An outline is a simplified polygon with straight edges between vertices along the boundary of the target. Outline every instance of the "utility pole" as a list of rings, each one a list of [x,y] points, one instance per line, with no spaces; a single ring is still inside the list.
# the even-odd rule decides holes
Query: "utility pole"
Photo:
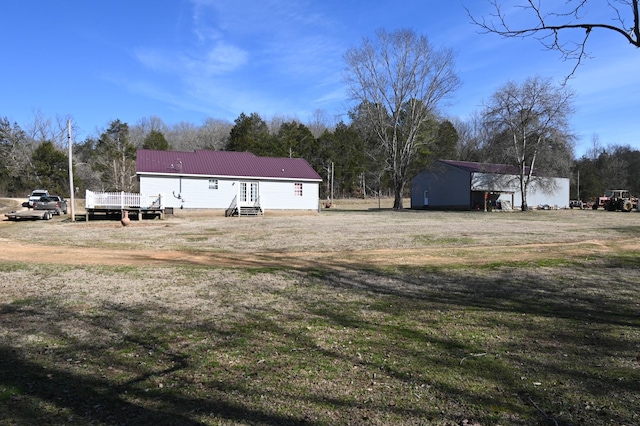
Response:
[[[331,205],[333,205],[334,193],[334,163],[332,160],[331,165]]]
[[[68,120],[68,149],[69,179],[70,201],[71,207],[70,205],[71,222],[75,222],[75,208],[74,191],[73,168],[72,147],[71,124],[71,120]]]

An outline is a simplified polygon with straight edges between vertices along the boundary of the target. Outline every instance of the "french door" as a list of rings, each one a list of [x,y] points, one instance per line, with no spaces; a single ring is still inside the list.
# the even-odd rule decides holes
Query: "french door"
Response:
[[[258,199],[258,182],[240,182],[240,192],[239,197],[240,203],[247,204],[251,204],[255,203]]]

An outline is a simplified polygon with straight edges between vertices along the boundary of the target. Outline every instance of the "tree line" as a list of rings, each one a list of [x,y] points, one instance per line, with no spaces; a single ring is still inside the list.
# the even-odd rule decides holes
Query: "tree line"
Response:
[[[278,117],[266,120],[257,113],[242,114],[232,123],[221,120],[209,119],[199,126],[185,123],[169,126],[158,117],[143,118],[131,126],[119,120],[114,120],[98,136],[91,136],[73,144],[73,175],[77,193],[82,196],[85,189],[104,191],[137,191],[135,159],[137,149],[191,151],[197,149],[247,151],[259,156],[296,157],[305,158],[324,179],[321,190],[321,197],[329,197],[329,173],[333,168],[333,189],[336,197],[364,197],[390,193],[390,184],[383,165],[372,153],[375,145],[357,130],[362,126],[356,116],[349,125],[341,121],[335,124],[319,112],[312,122],[304,124],[297,119]],[[34,188],[44,188],[65,196],[69,196],[68,151],[66,131],[61,125],[48,123],[50,130],[37,135],[24,130],[19,124],[10,122],[6,117],[0,119],[0,195],[7,197],[26,197]],[[424,150],[412,166],[417,171],[437,157],[450,157],[454,155],[457,138],[453,124],[449,120],[434,121],[430,123],[441,142],[432,145],[432,151]]]
[[[366,124],[361,117],[361,107],[350,112],[350,121],[332,124],[327,120],[303,124],[300,120],[277,118],[265,120],[258,113],[242,114],[232,123],[221,120],[207,120],[199,126],[182,123],[171,127],[157,117],[144,118],[132,126],[118,120],[113,121],[100,135],[89,137],[73,145],[74,182],[80,197],[86,189],[105,191],[136,191],[135,159],[136,149],[188,150],[202,149],[248,151],[261,156],[304,157],[323,178],[321,197],[329,197],[331,166],[334,173],[333,189],[336,198],[389,196],[394,194],[394,183],[381,155],[377,155],[380,148],[374,135],[367,135]],[[45,188],[64,196],[69,196],[67,146],[64,126],[57,126],[58,130],[38,133],[26,130],[4,118],[0,118],[0,194],[5,197],[26,197],[34,188]],[[571,150],[555,148],[546,154],[549,158],[539,162],[554,169],[553,174],[571,178],[571,197],[586,200],[599,196],[607,189],[622,188],[640,195],[640,151],[625,145],[602,146],[595,137],[593,145],[580,159],[572,159]],[[489,131],[480,114],[467,121],[432,117],[422,128],[422,137],[431,141],[422,145],[414,159],[408,166],[407,176],[412,177],[439,159],[496,163],[504,163],[505,144],[510,142],[501,131]]]

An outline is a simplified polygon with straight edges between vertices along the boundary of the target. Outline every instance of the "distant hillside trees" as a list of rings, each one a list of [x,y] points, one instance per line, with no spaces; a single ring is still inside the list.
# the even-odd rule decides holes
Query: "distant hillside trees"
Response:
[[[0,195],[15,197],[26,197],[34,188],[44,188],[63,196],[68,195],[68,158],[66,153],[50,140],[37,141],[34,136],[50,137],[53,133],[42,125],[37,132],[32,132],[33,136],[29,136],[17,123],[11,124],[8,119],[4,118],[0,120]]]
[[[634,196],[640,196],[640,152],[628,146],[613,145],[606,148],[598,147],[584,155],[576,161],[572,171],[571,179],[572,183],[571,196],[586,201],[590,201],[599,196],[607,189],[628,189]]]

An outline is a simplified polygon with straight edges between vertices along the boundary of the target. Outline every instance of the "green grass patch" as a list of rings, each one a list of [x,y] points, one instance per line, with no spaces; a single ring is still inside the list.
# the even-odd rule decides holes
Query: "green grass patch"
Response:
[[[33,267],[27,263],[21,262],[0,262],[0,273],[9,272],[14,272],[24,270],[29,270]]]
[[[195,236],[193,237],[185,237],[185,240],[188,242],[197,242],[208,241],[209,239],[209,237],[205,236]]]
[[[249,267],[243,269],[243,273],[250,276],[254,276],[264,274],[275,274],[289,269],[291,269],[283,266],[274,266],[272,267]]]
[[[429,235],[415,235],[413,239],[415,243],[421,244],[429,246],[466,246],[474,244],[474,239],[470,237],[436,237]]]
[[[0,385],[0,402],[3,402],[8,400],[19,395],[21,393],[19,389],[14,388],[10,387],[5,387]]]

